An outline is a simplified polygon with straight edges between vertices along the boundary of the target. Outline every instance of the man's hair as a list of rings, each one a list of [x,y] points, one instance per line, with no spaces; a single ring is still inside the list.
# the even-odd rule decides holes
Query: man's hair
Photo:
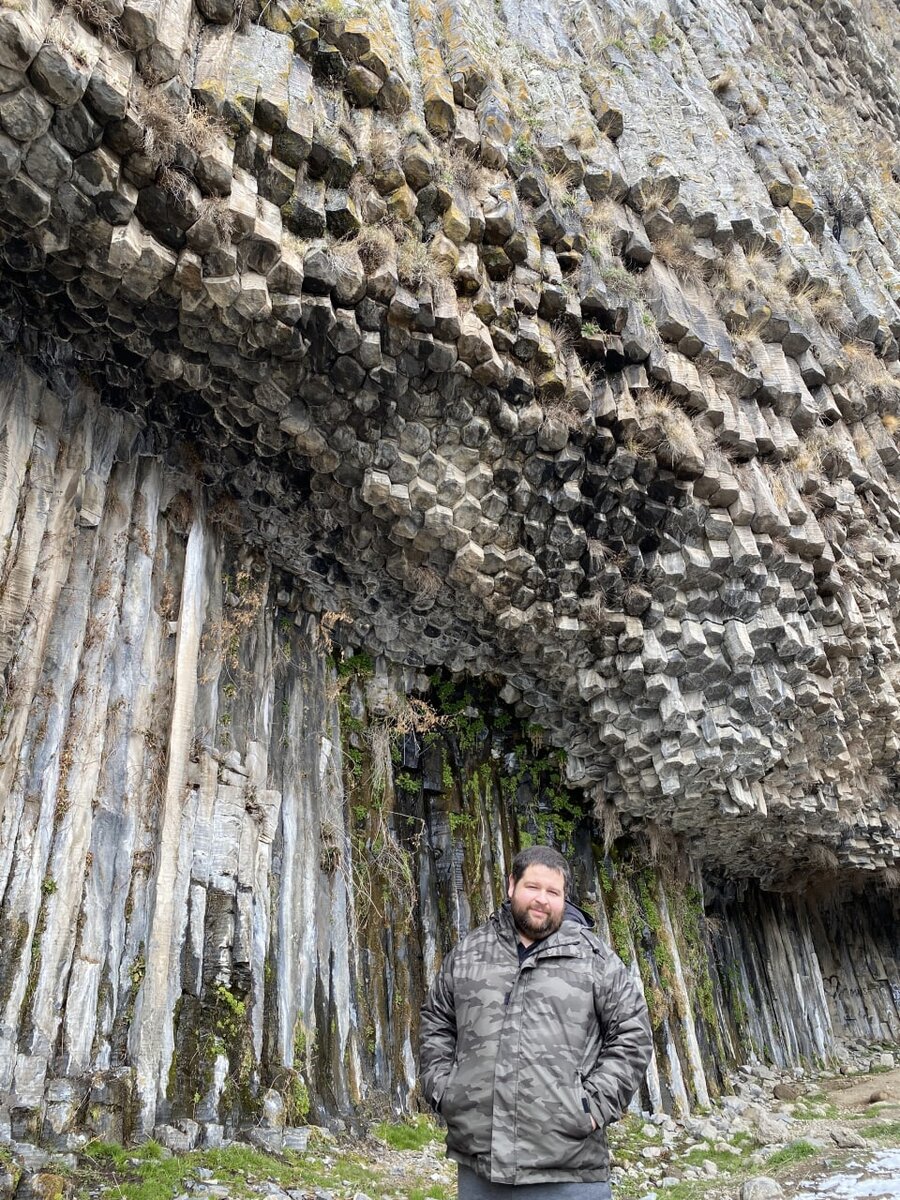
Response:
[[[568,861],[560,852],[549,846],[536,845],[520,851],[513,860],[511,868],[511,873],[514,885],[520,881],[527,868],[533,865],[539,865],[560,872],[564,878],[564,892],[567,899],[571,893],[572,873]]]

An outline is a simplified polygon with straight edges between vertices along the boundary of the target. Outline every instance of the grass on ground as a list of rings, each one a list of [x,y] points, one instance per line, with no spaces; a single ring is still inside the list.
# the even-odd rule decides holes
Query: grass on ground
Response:
[[[405,1200],[450,1200],[446,1187],[411,1169],[406,1178],[378,1169],[373,1160],[371,1145],[352,1151],[312,1130],[307,1153],[286,1152],[275,1157],[238,1142],[222,1149],[198,1151],[175,1156],[152,1140],[134,1148],[98,1141],[88,1143],[81,1152],[75,1177],[76,1193],[83,1200],[102,1191],[121,1200],[169,1200],[185,1190],[186,1183],[201,1169],[209,1170],[217,1181],[228,1187],[230,1196],[241,1197],[258,1194],[257,1183],[271,1181],[285,1188],[304,1190],[329,1189],[340,1195],[350,1190],[401,1197]],[[396,1125],[383,1121],[376,1129],[377,1134],[395,1150],[419,1150],[435,1138],[437,1130],[425,1116],[413,1121]]]
[[[406,1121],[397,1123],[383,1121],[373,1126],[373,1132],[395,1150],[419,1150],[433,1141],[442,1139],[441,1131],[437,1127],[427,1116],[421,1115]]]
[[[766,1161],[767,1167],[778,1167],[791,1165],[817,1155],[820,1151],[809,1142],[801,1139],[791,1143],[770,1155]]]
[[[875,1121],[862,1126],[859,1131],[864,1137],[895,1145],[900,1143],[900,1121]]]

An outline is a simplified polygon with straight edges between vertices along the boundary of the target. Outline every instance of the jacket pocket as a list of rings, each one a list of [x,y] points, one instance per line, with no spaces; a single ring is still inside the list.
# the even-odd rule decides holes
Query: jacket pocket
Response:
[[[458,1074],[459,1063],[457,1059],[452,1065],[438,1102],[437,1110],[441,1116],[446,1119],[448,1111],[452,1111],[452,1107],[448,1104],[448,1100],[452,1099],[451,1093]]]
[[[587,1106],[587,1099],[579,1079],[569,1087],[562,1089],[557,1127],[564,1136],[582,1139],[588,1136],[593,1130],[591,1115]]]

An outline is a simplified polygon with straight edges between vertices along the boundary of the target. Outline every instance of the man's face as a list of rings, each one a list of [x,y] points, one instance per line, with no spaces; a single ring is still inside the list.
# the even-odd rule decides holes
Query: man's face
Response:
[[[508,891],[514,922],[521,935],[532,941],[543,939],[557,930],[562,922],[565,906],[565,882],[562,872],[540,865],[529,865],[516,884],[510,875]]]

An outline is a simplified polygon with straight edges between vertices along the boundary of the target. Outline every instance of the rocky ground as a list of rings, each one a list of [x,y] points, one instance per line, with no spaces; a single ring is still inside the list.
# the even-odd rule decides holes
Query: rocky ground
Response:
[[[858,1047],[849,1051],[840,1070],[778,1072],[762,1065],[743,1067],[731,1081],[733,1090],[707,1112],[680,1121],[667,1116],[630,1116],[612,1130],[614,1194],[622,1200],[885,1200],[900,1196],[900,1068],[891,1050]],[[52,1155],[19,1142],[0,1148],[0,1200],[62,1200],[69,1196],[126,1200],[227,1200],[231,1197],[262,1197],[269,1200],[450,1200],[455,1194],[455,1169],[444,1156],[439,1130],[425,1118],[405,1124],[378,1123],[365,1139],[312,1128],[305,1151],[275,1156],[241,1143],[180,1155],[154,1142],[132,1149],[93,1142],[74,1153]]]
[[[861,1048],[849,1052],[839,1071],[778,1072],[764,1066],[746,1066],[731,1080],[735,1094],[724,1096],[709,1113],[679,1121],[663,1116],[640,1122],[631,1117],[612,1131],[617,1189],[620,1196],[662,1200],[767,1200],[849,1196],[888,1197],[899,1193],[880,1188],[896,1187],[900,1174],[900,1156],[878,1155],[900,1145],[900,1074],[892,1051]],[[876,1190],[859,1190],[858,1179],[871,1177]]]

